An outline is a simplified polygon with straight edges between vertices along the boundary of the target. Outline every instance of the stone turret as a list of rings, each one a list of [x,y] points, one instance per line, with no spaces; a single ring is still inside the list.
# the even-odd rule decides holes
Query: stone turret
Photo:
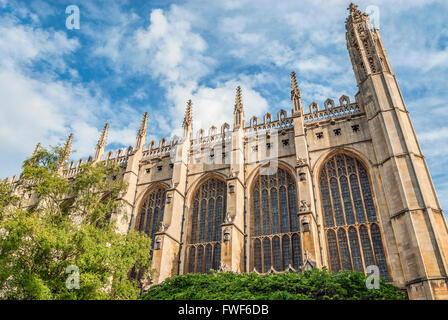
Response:
[[[101,161],[104,155],[105,150],[106,146],[108,130],[109,125],[106,123],[101,133],[101,135],[97,144],[96,147],[94,159],[94,163],[95,162]]]

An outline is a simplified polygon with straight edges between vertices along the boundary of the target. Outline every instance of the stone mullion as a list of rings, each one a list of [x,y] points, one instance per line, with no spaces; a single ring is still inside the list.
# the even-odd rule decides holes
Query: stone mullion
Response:
[[[212,241],[215,241],[217,229],[217,201],[219,196],[218,193],[217,188],[216,190],[216,194],[214,200],[214,205],[213,220],[212,237],[211,236]],[[212,256],[213,258],[213,255]]]
[[[352,251],[350,240],[349,229],[349,227],[345,227],[344,229],[346,237],[347,244],[349,255],[349,257],[351,262],[352,270],[354,270],[354,261]]]
[[[286,178],[285,176],[285,184],[284,186],[285,188],[286,204],[288,216],[289,228],[288,232],[292,230],[292,214],[290,210],[290,206],[289,191]]]
[[[272,215],[271,198],[271,188],[272,190],[270,183],[270,179],[268,179],[268,188],[265,190],[267,190],[268,200],[267,198],[268,203],[268,207],[269,223],[270,228],[269,233],[269,234],[273,234],[273,228],[272,221],[273,223]],[[272,256],[271,254],[271,258],[272,260]]]
[[[366,225],[365,225],[367,230],[370,242],[372,253],[373,258],[374,260],[375,266],[379,267],[376,257],[375,248],[373,244],[373,240],[371,234],[371,227],[372,223],[366,223]]]
[[[350,176],[355,173],[349,173],[348,170],[348,166],[346,163],[347,172],[347,177],[346,175],[347,180],[348,188],[349,186],[349,191],[351,202],[353,215],[355,223],[356,224],[358,224],[358,221],[356,208],[354,202],[353,194],[352,191],[352,187],[350,177]],[[347,159],[344,155],[344,161],[346,162],[347,160]],[[356,172],[356,167],[354,169]],[[344,208],[345,210],[345,205]]]
[[[354,162],[355,164],[357,181],[358,183],[360,195],[363,206],[364,211],[364,215],[366,223],[368,223],[369,222],[367,214],[367,210],[364,199],[364,195],[361,184],[360,178],[360,174],[358,164],[356,160]]]
[[[341,203],[342,213],[344,224],[345,225],[347,225],[346,214],[344,200],[342,194],[342,189],[340,185],[340,178],[343,177],[338,175],[336,178],[338,190],[340,202]],[[339,171],[338,169],[337,172]]]
[[[213,199],[209,197],[209,193],[208,196],[206,200],[206,212],[205,216],[204,233],[204,243],[207,243],[208,241],[209,222],[208,220],[209,218],[210,202]],[[205,248],[203,249],[205,250]],[[204,252],[205,255],[205,251]]]
[[[329,195],[331,211],[332,211],[333,224],[335,227],[337,226],[335,214],[333,200],[331,187],[330,180],[329,172],[327,166],[325,164],[326,176],[328,191],[328,195]]]
[[[364,252],[362,244],[360,235],[360,231],[359,226],[355,226],[355,229],[357,233],[358,242],[358,246],[359,246],[362,263],[362,267],[364,271],[364,274],[366,274],[366,265],[364,256]]]

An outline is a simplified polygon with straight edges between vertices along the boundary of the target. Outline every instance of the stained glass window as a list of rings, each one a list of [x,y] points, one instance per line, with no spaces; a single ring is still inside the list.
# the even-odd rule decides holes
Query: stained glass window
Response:
[[[378,225],[376,224],[372,224],[371,227],[371,235],[374,249],[376,262],[378,267],[380,271],[380,276],[385,278],[389,280],[388,270],[387,269],[386,260],[382,244],[380,231]]]
[[[271,266],[271,251],[270,240],[269,238],[265,238],[263,241],[263,266],[264,264],[263,272],[267,272],[270,270]]]
[[[258,272],[262,272],[262,266],[261,247],[261,243],[259,239],[255,239],[254,242],[254,267]]]
[[[359,245],[358,235],[356,230],[354,227],[350,227],[349,230],[349,240],[352,256],[354,266],[354,270],[358,271],[363,272],[362,260]]]
[[[327,237],[328,249],[329,253],[330,267],[332,271],[337,272],[340,270],[339,256],[338,251],[335,232],[332,230],[328,230],[327,233]]]
[[[352,266],[351,262],[350,253],[348,247],[347,239],[345,230],[341,228],[337,232],[340,251],[341,260],[342,264],[342,268],[346,270],[352,270]]]
[[[268,192],[265,188],[262,193],[262,198],[263,218],[263,234],[266,235],[270,234],[270,225],[269,206],[268,196]]]
[[[137,231],[145,232],[151,239],[151,243],[153,247],[155,235],[156,231],[157,232],[161,222],[163,221],[164,208],[165,200],[166,193],[164,188],[159,187],[153,190],[144,198],[143,203],[136,221],[135,227]]]
[[[290,264],[292,265],[291,261],[290,242],[290,238],[288,235],[284,235],[282,238],[282,248],[283,266],[283,270],[287,269]]]
[[[334,226],[333,216],[330,198],[329,194],[328,183],[325,175],[323,171],[322,173],[320,182],[322,197],[322,201],[325,220],[325,225],[326,227],[330,227]]]
[[[367,170],[361,162],[345,154],[339,154],[327,160],[319,175],[319,181],[322,200],[322,205],[325,227],[327,234],[328,261],[332,271],[337,272],[342,268],[366,272],[366,268],[370,265],[377,265],[380,270],[381,276],[389,280],[386,258],[382,241],[380,228],[377,223],[378,216],[374,205],[372,191]],[[336,227],[333,222],[336,221]]]
[[[274,236],[272,240],[273,259],[274,265],[274,269],[278,271],[282,271],[281,251],[280,246],[280,239],[278,236]]]
[[[189,250],[189,258],[188,271],[189,273],[193,273],[194,272],[195,262],[195,256],[196,248],[194,247],[190,247]]]
[[[206,253],[205,266],[205,272],[208,273],[209,273],[211,268],[212,268],[212,247],[209,243],[206,247]]]
[[[275,174],[259,176],[255,180],[252,192],[252,203],[251,236],[253,240],[252,259],[252,264],[254,269],[259,272],[268,272],[272,265],[276,271],[284,271],[290,265],[298,269],[302,264],[302,251],[299,233],[299,228],[297,212],[297,193],[295,178],[284,169],[279,168]]]
[[[187,248],[192,247],[196,244],[201,244],[196,251],[196,260],[193,260],[195,265],[194,270],[199,273],[207,273],[212,269],[218,270],[221,260],[221,249],[220,245],[221,237],[221,225],[223,221],[223,216],[225,212],[226,192],[226,186],[225,182],[215,178],[210,178],[200,185],[193,197],[193,208],[191,212],[191,224],[189,230],[189,234]],[[187,267],[187,271],[191,273],[192,268]],[[191,266],[191,260],[188,260],[188,265]]]
[[[301,246],[300,237],[296,232],[294,235],[293,233],[291,240],[292,240],[293,260],[293,267],[297,270],[302,264],[302,259]]]
[[[280,197],[280,202],[281,222],[281,232],[283,233],[288,232],[290,231],[289,220],[289,215],[288,211],[287,202],[286,190],[285,186],[281,186],[279,189]],[[255,235],[259,235],[256,232]]]

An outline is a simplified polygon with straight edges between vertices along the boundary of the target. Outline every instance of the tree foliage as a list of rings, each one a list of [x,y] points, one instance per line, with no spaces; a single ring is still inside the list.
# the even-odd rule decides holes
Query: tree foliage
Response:
[[[313,269],[302,273],[290,273],[259,275],[255,273],[244,273],[240,274],[229,272],[221,273],[213,272],[209,274],[190,274],[171,277],[160,284],[152,286],[143,298],[149,300],[163,300],[170,299],[181,300],[185,299],[198,300],[330,300],[401,300],[406,298],[397,288],[381,279],[379,289],[367,289],[366,284],[366,276],[360,272],[346,271],[334,274],[326,270]]]
[[[128,274],[133,266],[144,269],[147,275],[150,269],[150,241],[148,237],[132,231],[125,235],[117,232],[116,224],[110,213],[121,209],[120,195],[126,189],[126,184],[122,181],[120,168],[115,163],[101,164],[87,163],[81,166],[80,171],[74,179],[65,179],[60,175],[58,162],[60,157],[64,156],[62,147],[56,147],[49,150],[43,149],[24,162],[21,178],[14,186],[5,182],[0,182],[0,298],[7,299],[126,299],[139,297],[139,290],[137,281],[129,279]],[[66,282],[70,274],[66,273],[67,267],[73,265],[79,269],[79,289],[67,289]]]

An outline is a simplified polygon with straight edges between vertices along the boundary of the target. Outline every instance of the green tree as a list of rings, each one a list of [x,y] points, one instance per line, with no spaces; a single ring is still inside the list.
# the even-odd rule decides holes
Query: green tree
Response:
[[[64,178],[58,172],[60,158],[65,159],[63,147],[56,147],[49,150],[43,149],[24,162],[21,178],[13,187],[4,181],[0,183],[0,298],[5,299],[130,299],[137,298],[139,294],[139,285],[136,280],[129,279],[128,275],[133,266],[143,270],[145,275],[149,275],[150,265],[150,240],[147,236],[132,231],[125,235],[117,232],[116,224],[110,214],[120,209],[121,203],[118,199],[127,185],[122,181],[120,168],[115,163],[101,164],[85,163],[73,180]],[[79,270],[79,289],[67,287],[66,282],[69,277],[77,277],[72,273],[66,274],[68,266],[76,266]]]
[[[209,274],[191,274],[176,276],[166,279],[163,283],[152,286],[142,298],[146,300],[165,300],[169,299],[180,300],[289,300],[402,300],[406,298],[397,288],[381,279],[379,289],[367,289],[366,284],[366,276],[360,272],[346,271],[334,274],[325,269],[315,269],[299,273],[288,273],[259,275],[255,273],[244,273],[240,274],[229,272],[221,273],[213,272]]]

